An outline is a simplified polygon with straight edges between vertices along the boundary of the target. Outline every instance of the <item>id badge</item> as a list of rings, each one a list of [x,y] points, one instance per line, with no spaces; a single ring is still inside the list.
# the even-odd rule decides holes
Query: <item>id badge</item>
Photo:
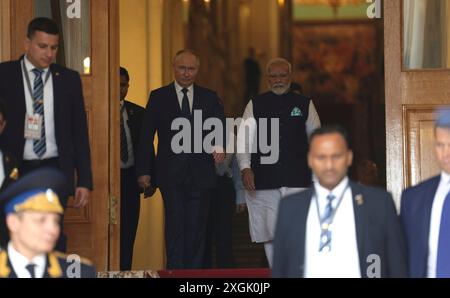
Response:
[[[42,129],[42,125],[43,119],[41,115],[40,114],[28,115],[27,113],[25,120],[25,130],[24,135],[25,139],[39,140],[41,139]]]

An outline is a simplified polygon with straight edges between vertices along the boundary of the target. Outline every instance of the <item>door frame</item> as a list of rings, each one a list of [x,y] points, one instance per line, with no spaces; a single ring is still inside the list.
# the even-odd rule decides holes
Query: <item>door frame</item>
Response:
[[[119,109],[118,100],[120,92],[119,81],[119,0],[110,0],[106,1],[90,1],[91,13],[91,42],[92,70],[90,75],[81,75],[85,97],[92,97],[96,89],[105,90],[101,98],[97,97],[85,104],[88,118],[91,118],[88,129],[90,133],[92,167],[94,183],[94,190],[91,195],[90,205],[86,210],[70,212],[67,217],[76,219],[68,224],[67,230],[79,225],[80,229],[87,224],[93,224],[92,228],[88,230],[96,235],[92,240],[89,256],[96,266],[98,271],[111,270],[119,270],[120,262],[120,160]],[[6,60],[19,58],[23,53],[23,45],[28,23],[34,16],[34,0],[0,0],[2,21],[2,36],[6,36],[7,40],[2,40],[2,59]],[[107,148],[107,152],[94,152],[92,145],[94,139],[101,148]],[[107,115],[97,118],[96,111],[106,111]],[[104,31],[100,33],[94,33],[94,29]],[[93,212],[98,212],[105,215],[99,216]],[[93,135],[97,132],[101,132],[100,135]],[[77,253],[77,249],[70,251]],[[106,219],[99,220],[99,217]],[[95,38],[99,36],[103,38]]]
[[[0,44],[0,61],[5,61],[10,60],[10,51],[11,47],[10,46],[11,42],[10,40],[11,32],[10,15],[11,13],[10,0],[0,0],[0,37],[1,35]]]
[[[449,105],[448,94],[450,90],[450,69],[438,69],[432,70],[428,69],[408,70],[403,70],[403,0],[390,0],[384,2],[384,19],[385,77],[386,111],[386,134],[387,188],[391,192],[398,207],[399,207],[402,190],[428,178],[433,175],[437,175],[440,171],[434,159],[434,110],[443,105]]]

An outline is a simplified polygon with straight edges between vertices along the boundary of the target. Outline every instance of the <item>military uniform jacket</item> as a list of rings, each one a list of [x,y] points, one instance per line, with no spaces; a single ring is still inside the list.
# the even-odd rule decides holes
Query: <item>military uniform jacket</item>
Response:
[[[80,268],[79,272],[80,272],[79,276],[72,276],[78,271],[70,266],[74,266],[75,261],[67,261],[67,255],[57,252],[54,252],[47,254],[46,267],[45,272],[43,278],[96,278],[96,272],[94,266],[88,261],[84,259],[81,259]],[[6,250],[2,250],[0,253],[0,278],[17,278],[17,275],[14,271],[9,258]]]

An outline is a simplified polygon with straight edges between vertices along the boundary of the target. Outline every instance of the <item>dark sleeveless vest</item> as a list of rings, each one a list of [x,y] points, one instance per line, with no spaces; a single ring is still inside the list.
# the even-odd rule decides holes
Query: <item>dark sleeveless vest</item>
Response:
[[[308,141],[306,131],[306,121],[308,118],[310,98],[291,92],[281,95],[277,95],[270,91],[256,97],[253,101],[253,113],[257,124],[258,152],[251,155],[251,167],[255,176],[255,185],[258,190],[279,188],[280,187],[308,187],[311,183],[311,173],[308,167],[307,162]],[[259,144],[261,134],[267,135],[267,144],[273,146],[274,142],[279,142],[279,158],[275,164],[261,164],[261,157],[268,157],[272,153],[262,154]],[[279,119],[279,136],[278,140],[271,134],[271,118],[275,118]],[[260,123],[261,118],[267,118],[267,130],[262,131]]]

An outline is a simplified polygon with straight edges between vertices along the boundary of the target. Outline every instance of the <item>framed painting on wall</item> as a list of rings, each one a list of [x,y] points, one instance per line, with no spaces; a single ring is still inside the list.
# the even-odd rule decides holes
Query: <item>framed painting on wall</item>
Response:
[[[326,102],[353,103],[360,101],[368,101],[365,97],[374,95],[371,91],[378,93],[382,76],[383,47],[376,23],[364,20],[342,21],[296,22],[293,31],[293,58],[294,80],[302,84],[305,94],[322,103]]]
[[[365,164],[375,164],[378,169],[378,176],[374,181],[379,181],[382,186],[385,180],[385,119],[384,96],[383,27],[381,22],[361,19],[348,21],[306,21],[296,22],[293,29],[293,63],[294,81],[302,84],[305,95],[312,98],[318,112],[322,125],[331,124],[338,124],[346,128],[349,132],[353,148],[355,170],[351,176],[355,180],[360,181],[360,176],[356,170]]]

